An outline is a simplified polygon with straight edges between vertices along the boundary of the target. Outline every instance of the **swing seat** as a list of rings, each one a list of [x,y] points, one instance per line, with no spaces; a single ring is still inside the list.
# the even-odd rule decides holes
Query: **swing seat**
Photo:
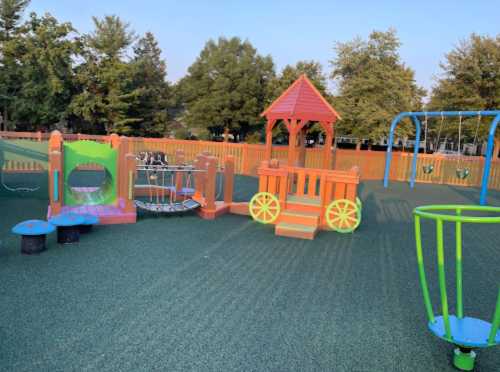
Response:
[[[467,317],[460,319],[453,315],[450,315],[449,318],[452,338],[451,342],[456,345],[465,347],[474,348],[478,347],[483,348],[500,344],[500,329],[497,333],[493,345],[488,345],[488,340],[491,330],[492,325],[488,322],[477,318]],[[428,327],[436,336],[447,341],[451,341],[445,337],[444,317],[440,316],[437,316],[434,323],[429,322]]]
[[[435,167],[431,164],[427,165],[422,166],[424,174],[431,174],[433,172],[434,168]]]
[[[457,178],[462,179],[462,180],[467,178],[470,174],[470,170],[467,168],[457,168],[456,170],[456,174]]]

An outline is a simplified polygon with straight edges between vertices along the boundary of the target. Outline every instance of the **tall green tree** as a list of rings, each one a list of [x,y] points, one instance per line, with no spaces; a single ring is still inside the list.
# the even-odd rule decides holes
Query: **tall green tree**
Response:
[[[167,72],[166,63],[161,57],[161,51],[153,34],[148,31],[137,43],[134,47],[134,56],[132,61],[134,73],[133,82],[134,87],[137,91],[138,96],[136,102],[130,110],[129,115],[139,119],[135,125],[135,135],[163,136],[166,132],[168,120],[167,110],[169,106],[169,87],[166,80]]]
[[[116,16],[107,16],[103,19],[93,18],[95,30],[92,34],[83,36],[83,43],[82,56],[84,61],[76,69],[76,78],[78,93],[74,95],[69,108],[78,129],[88,132],[97,132],[128,134],[134,134],[134,125],[140,122],[140,118],[128,116],[129,111],[138,100],[140,93],[134,86],[134,66],[123,59],[126,51],[131,45],[134,39],[134,33],[130,30],[129,25]]]
[[[0,104],[2,108],[2,125],[0,129],[8,129],[10,114],[14,106],[13,98],[20,89],[20,67],[17,63],[16,56],[19,39],[23,31],[20,22],[25,9],[29,3],[29,0],[0,0],[0,100]]]
[[[21,20],[24,11],[31,1],[28,0],[0,0],[0,36],[2,41],[12,38],[19,29],[19,24]]]
[[[220,37],[217,41],[209,40],[195,62],[189,67],[188,74],[180,83],[180,89],[185,105],[185,111],[183,117],[188,126],[208,129],[213,133],[222,133],[226,128],[236,137],[243,138],[249,133],[259,128],[262,124],[259,114],[263,111],[267,92],[267,85],[274,76],[274,65],[270,56],[263,57],[259,55],[254,47],[247,41],[242,41],[236,37],[228,39]]]
[[[441,64],[442,74],[432,91],[428,109],[437,111],[452,110],[485,110],[498,109],[500,105],[500,34],[494,37],[472,34],[468,39],[460,42],[458,46],[445,55],[445,62]],[[491,119],[484,119],[479,127],[478,135],[476,139],[476,117],[463,121],[462,132],[464,137],[462,141],[467,141],[471,142],[486,137],[488,129],[487,123]],[[458,134],[458,119],[448,119],[441,130],[441,137],[456,138]],[[439,122],[433,126],[433,135],[437,137]],[[497,131],[497,137],[500,137],[500,131]]]
[[[369,139],[376,142],[388,134],[391,120],[398,112],[419,109],[421,105],[421,99],[425,92],[416,84],[413,70],[402,63],[398,51],[401,44],[393,29],[384,32],[374,31],[369,36],[368,40],[357,39],[344,43],[337,43],[335,47],[336,56],[331,62],[333,69],[331,77],[338,85],[339,96],[333,101],[343,119],[337,124],[337,133],[354,136],[360,139]],[[398,127],[398,134],[403,137],[412,133],[413,126],[407,124]]]
[[[67,107],[71,99],[73,79],[73,72],[72,68],[73,58],[78,54],[78,44],[70,37],[74,31],[70,23],[60,23],[49,14],[39,17],[33,12],[25,25],[26,33],[18,41],[17,54],[17,62],[19,69],[19,89],[16,95],[11,98],[14,106],[11,116],[17,124],[17,129],[26,130],[49,129],[54,124],[65,118]]]

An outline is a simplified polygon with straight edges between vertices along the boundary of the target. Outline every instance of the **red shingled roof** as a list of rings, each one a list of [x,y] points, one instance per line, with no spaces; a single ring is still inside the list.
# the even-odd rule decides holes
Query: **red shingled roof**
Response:
[[[304,73],[264,111],[261,115],[271,119],[298,119],[306,121],[322,121],[335,122],[340,116],[319,92]]]

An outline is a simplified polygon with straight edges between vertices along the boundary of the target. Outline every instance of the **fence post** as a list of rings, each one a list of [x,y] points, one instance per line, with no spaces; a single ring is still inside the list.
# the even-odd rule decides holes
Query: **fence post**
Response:
[[[492,158],[496,160],[499,157],[500,153],[500,139],[495,139],[494,149],[493,150],[493,154]]]
[[[241,166],[242,174],[245,175],[250,175],[249,159],[248,155],[249,151],[249,145],[246,143],[244,143],[242,147],[242,150],[241,155],[242,153]]]
[[[231,204],[233,200],[234,177],[234,170],[235,166],[234,161],[234,156],[227,156],[224,167],[224,204]]]

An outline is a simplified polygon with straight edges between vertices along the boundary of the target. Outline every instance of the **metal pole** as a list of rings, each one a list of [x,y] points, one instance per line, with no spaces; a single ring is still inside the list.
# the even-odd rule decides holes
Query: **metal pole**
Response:
[[[500,122],[500,111],[497,115],[493,120],[490,127],[487,146],[485,163],[483,171],[481,188],[480,199],[480,205],[486,205],[487,201],[488,184],[490,172],[492,157],[493,153],[494,141],[495,132],[499,122]]]
[[[421,130],[421,125],[419,120],[416,116],[412,116],[412,119],[416,126],[416,135],[414,147],[414,153],[412,161],[412,166],[410,182],[410,187],[413,188],[415,183],[416,175],[417,158],[418,156],[420,140]]]
[[[388,183],[390,171],[390,167],[392,158],[392,151],[394,132],[395,128],[402,117],[409,113],[400,113],[394,118],[390,128],[389,138],[386,156],[386,161],[384,177],[384,188],[388,188]]]

